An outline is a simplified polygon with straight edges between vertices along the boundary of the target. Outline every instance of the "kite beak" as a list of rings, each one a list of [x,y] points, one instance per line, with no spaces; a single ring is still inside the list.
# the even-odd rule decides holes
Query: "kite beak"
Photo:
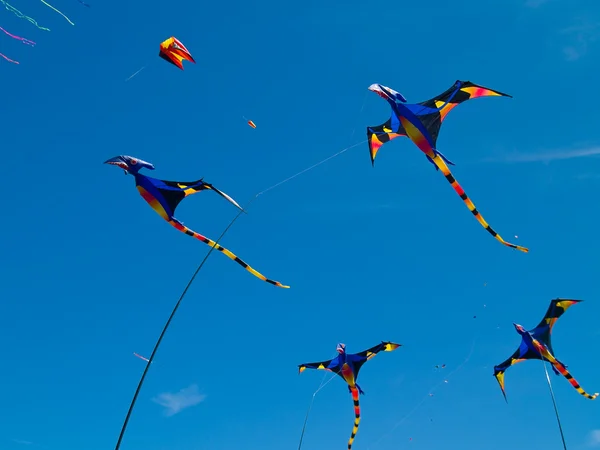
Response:
[[[514,323],[513,324],[516,330],[519,334],[524,334],[525,332],[525,330],[521,325]]]
[[[343,354],[345,351],[345,344],[341,343],[339,343],[336,349],[338,353]]]
[[[396,103],[398,101],[405,103],[407,102],[407,99],[400,93],[390,88],[377,83],[373,83],[368,89],[375,93],[387,101]]]
[[[111,158],[104,162],[104,164],[107,164],[117,166],[121,168],[127,173],[129,168],[128,164],[127,164],[121,156],[118,156]]]

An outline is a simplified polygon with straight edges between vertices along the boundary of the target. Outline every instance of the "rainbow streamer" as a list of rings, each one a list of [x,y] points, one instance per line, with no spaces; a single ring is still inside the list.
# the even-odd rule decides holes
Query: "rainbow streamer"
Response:
[[[30,17],[25,15],[21,12],[9,4],[4,0],[0,0],[4,5],[6,9],[14,13],[17,17],[22,18],[27,20],[36,26],[38,29],[46,31],[50,31],[50,29],[49,28],[41,27],[34,19]],[[9,58],[4,57],[7,59]]]
[[[21,41],[25,44],[32,46],[34,46],[37,44],[36,43],[32,41],[22,37],[14,35],[10,33],[6,30],[1,27],[0,26],[0,30],[4,32],[7,35],[14,39],[20,40]]]
[[[43,0],[41,0],[41,2],[53,10],[58,13],[66,19],[70,24],[74,26],[75,24],[65,15],[60,11],[55,8],[54,7]]]
[[[19,62],[11,59],[4,55],[5,54],[0,53],[0,57],[2,57],[9,62],[13,63],[14,64],[18,64],[16,65],[20,64]]]

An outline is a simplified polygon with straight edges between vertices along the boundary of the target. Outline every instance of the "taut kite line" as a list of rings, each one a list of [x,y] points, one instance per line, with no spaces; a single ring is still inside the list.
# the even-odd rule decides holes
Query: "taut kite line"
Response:
[[[528,253],[528,249],[505,241],[500,235],[489,226],[463,189],[454,178],[447,164],[454,165],[436,149],[436,142],[442,123],[449,111],[459,104],[471,99],[486,96],[498,96],[511,97],[511,96],[470,82],[457,80],[453,86],[441,94],[429,100],[415,104],[408,104],[406,98],[396,91],[380,84],[372,84],[368,89],[377,94],[388,102],[392,108],[392,116],[382,125],[367,128],[367,133],[372,165],[381,146],[399,136],[407,136],[426,156],[431,163],[435,165],[436,169],[441,170],[447,180],[482,226],[495,238],[504,245]]]

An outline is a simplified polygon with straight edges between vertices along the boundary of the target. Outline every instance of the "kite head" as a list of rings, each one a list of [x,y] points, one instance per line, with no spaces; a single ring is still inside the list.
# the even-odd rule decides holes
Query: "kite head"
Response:
[[[527,334],[527,332],[524,328],[524,327],[518,324],[514,323],[513,324],[517,332],[521,335]]]
[[[407,99],[403,95],[396,91],[388,87],[376,83],[371,85],[368,89],[373,92],[374,92],[381,97],[391,103],[406,103]]]
[[[339,343],[336,349],[338,353],[343,354],[345,353],[345,344],[341,343]]]
[[[104,163],[107,164],[114,165],[121,168],[125,171],[125,175],[129,173],[135,175],[140,169],[145,168],[152,170],[156,169],[151,163],[144,161],[140,159],[125,155],[120,155],[115,157],[111,158]]]

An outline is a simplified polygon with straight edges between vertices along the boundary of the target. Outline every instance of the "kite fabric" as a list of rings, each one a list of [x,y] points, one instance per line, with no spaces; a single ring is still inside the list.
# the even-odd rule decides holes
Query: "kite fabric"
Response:
[[[378,84],[372,84],[368,89],[377,94],[388,102],[392,108],[392,115],[384,124],[372,127],[367,127],[367,134],[372,165],[374,166],[375,158],[382,145],[400,136],[407,136],[422,151],[437,170],[441,170],[445,177],[481,225],[495,238],[504,245],[525,252],[529,252],[527,248],[507,242],[487,223],[463,189],[454,178],[448,165],[455,165],[436,149],[436,143],[442,123],[449,112],[459,104],[471,99],[486,96],[496,96],[511,97],[511,96],[470,82],[457,80],[453,86],[438,96],[423,102],[415,104],[409,104],[404,96],[391,88]]]
[[[188,50],[181,41],[174,37],[170,37],[160,44],[159,56],[168,62],[178,67],[179,69],[184,70],[183,65],[183,60],[189,61],[195,64],[196,62]]]
[[[119,155],[108,160],[104,163],[122,168],[126,173],[134,176],[137,188],[141,195],[161,217],[178,230],[203,242],[221,252],[239,264],[255,276],[269,283],[282,288],[290,288],[277,281],[270,280],[250,266],[230,251],[208,238],[188,228],[174,217],[175,210],[180,202],[187,196],[206,190],[212,190],[226,199],[238,208],[243,210],[239,204],[228,195],[201,179],[189,182],[168,181],[152,178],[139,173],[139,169],[146,168],[154,171],[154,165],[140,159],[125,155]]]
[[[337,374],[344,379],[347,384],[353,400],[354,406],[355,419],[353,429],[348,442],[348,450],[350,450],[358,430],[360,419],[360,415],[359,394],[365,394],[356,382],[359,372],[364,363],[372,358],[381,351],[392,352],[402,345],[383,341],[381,343],[366,350],[355,354],[350,354],[346,353],[345,344],[339,343],[337,347],[338,356],[333,359],[321,362],[307,363],[299,365],[299,373],[301,373],[306,369],[320,369],[329,371]]]
[[[558,298],[551,301],[550,305],[545,315],[539,324],[533,329],[526,331],[520,324],[514,324],[516,331],[521,335],[522,339],[520,346],[509,358],[500,364],[494,367],[494,374],[499,384],[506,402],[507,400],[504,383],[504,375],[506,370],[511,366],[517,363],[527,360],[536,359],[549,362],[554,372],[558,375],[563,375],[569,382],[579,393],[587,398],[592,400],[596,399],[599,394],[590,395],[581,388],[579,384],[571,375],[564,364],[555,358],[551,340],[553,327],[558,319],[563,315],[568,308],[582,301],[583,300],[563,299]]]

